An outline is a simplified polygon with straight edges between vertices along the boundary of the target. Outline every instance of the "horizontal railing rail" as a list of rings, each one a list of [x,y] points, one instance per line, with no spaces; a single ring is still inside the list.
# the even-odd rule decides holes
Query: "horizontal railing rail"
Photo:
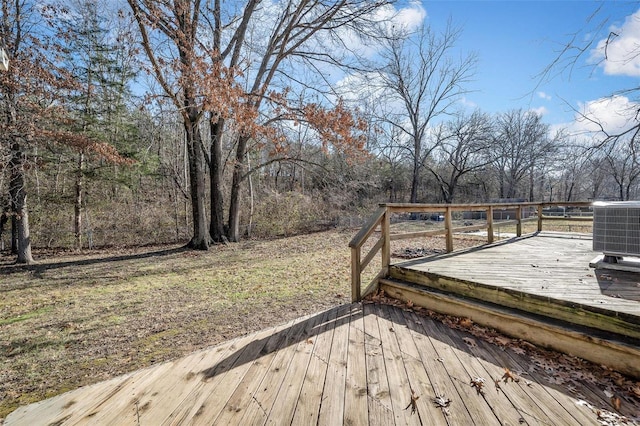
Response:
[[[522,223],[537,221],[537,232],[543,231],[543,221],[570,221],[585,222],[592,221],[592,217],[586,216],[589,212],[565,210],[569,207],[582,209],[592,207],[592,202],[524,202],[520,203],[449,204],[426,204],[394,203],[382,204],[353,238],[349,244],[351,252],[351,272],[352,300],[356,301],[376,290],[379,279],[388,275],[391,256],[391,241],[420,238],[441,235],[445,236],[446,252],[453,252],[454,234],[487,229],[487,243],[492,244],[495,239],[495,228],[498,223],[500,227],[515,225],[515,233],[517,237],[522,236]],[[392,214],[415,214],[428,213],[443,221],[445,226],[441,229],[397,233],[391,234],[390,229]],[[453,227],[453,216],[454,212],[483,212],[487,223]],[[362,289],[362,275],[364,270],[379,253],[381,254],[381,267],[373,279]],[[363,256],[363,248],[375,232],[379,231],[379,237]],[[495,221],[493,216],[507,211],[506,219]],[[523,210],[528,210],[531,216],[523,218]],[[544,209],[555,208],[546,215]]]

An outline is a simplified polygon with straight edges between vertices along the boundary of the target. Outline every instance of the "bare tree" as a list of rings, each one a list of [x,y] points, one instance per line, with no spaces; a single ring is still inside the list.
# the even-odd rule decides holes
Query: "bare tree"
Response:
[[[423,26],[414,34],[408,37],[395,37],[389,39],[383,54],[386,65],[380,70],[379,75],[383,85],[385,100],[381,103],[389,107],[380,114],[387,124],[397,128],[403,133],[407,142],[405,146],[412,160],[412,177],[410,202],[417,202],[420,175],[430,154],[436,146],[436,142],[428,143],[428,132],[435,118],[451,112],[452,107],[468,89],[464,87],[472,78],[477,60],[475,54],[470,54],[458,61],[453,59],[451,55],[461,31],[449,24],[441,34],[436,33],[431,27]]]
[[[496,120],[496,131],[492,145],[491,155],[498,174],[500,198],[512,198],[525,193],[518,187],[527,175],[532,176],[536,163],[551,155],[557,148],[557,140],[549,136],[549,126],[543,123],[539,115],[531,111],[525,111],[521,110],[512,110],[499,115]]]
[[[623,143],[621,141],[609,150],[604,157],[608,172],[615,182],[618,196],[621,201],[629,200],[632,194],[634,187],[637,183],[640,176],[640,155],[638,143],[633,138]]]
[[[491,162],[487,154],[492,140],[492,121],[487,114],[477,111],[469,116],[461,114],[452,121],[446,123],[440,127],[437,133],[438,147],[434,153],[434,163],[427,167],[438,182],[445,203],[452,203],[457,188],[461,178],[470,173],[483,168]]]

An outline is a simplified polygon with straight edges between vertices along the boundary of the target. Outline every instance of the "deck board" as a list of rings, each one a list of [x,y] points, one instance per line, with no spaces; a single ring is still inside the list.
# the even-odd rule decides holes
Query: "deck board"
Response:
[[[569,383],[560,383],[532,357],[525,353],[517,353],[451,328],[424,315],[395,306],[356,303],[341,306],[226,343],[182,358],[69,392],[41,402],[19,408],[7,417],[3,426],[42,424],[116,424],[120,425],[167,424],[334,424],[365,425],[550,424],[585,425],[598,424],[595,409],[612,410],[610,403],[596,385],[581,379],[590,373],[586,370]],[[517,372],[523,380],[500,385],[502,390],[496,390],[493,381],[504,372],[505,367]],[[486,378],[484,396],[469,385],[473,376]],[[440,408],[433,402],[436,397],[451,399],[449,407]],[[418,396],[415,413],[408,407],[413,392]],[[622,410],[629,415],[640,415],[627,403]],[[589,405],[578,403],[583,397]]]

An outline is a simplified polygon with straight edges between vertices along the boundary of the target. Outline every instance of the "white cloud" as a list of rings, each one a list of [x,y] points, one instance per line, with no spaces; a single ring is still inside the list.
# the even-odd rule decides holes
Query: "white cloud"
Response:
[[[591,50],[590,61],[593,63],[598,63],[603,69],[605,74],[612,75],[640,76],[640,9],[635,13],[626,17],[624,24],[621,27],[611,26],[609,36],[599,41],[595,49]]]
[[[599,133],[603,131],[609,134],[619,134],[638,124],[636,114],[640,106],[640,104],[630,101],[626,96],[614,96],[612,97],[602,98],[584,103],[579,103],[579,111],[575,116],[575,121],[567,126],[567,130],[574,135],[582,135],[592,133]]]
[[[539,116],[541,117],[547,114],[548,113],[548,109],[546,107],[542,106],[539,106],[541,107],[529,109],[533,112],[535,113]]]
[[[459,102],[465,107],[468,108],[473,108],[471,109],[477,108],[478,105],[474,102],[470,100],[465,97],[462,97]]]
[[[546,100],[550,100],[553,98],[550,95],[542,91],[539,91],[537,94],[539,98]]]

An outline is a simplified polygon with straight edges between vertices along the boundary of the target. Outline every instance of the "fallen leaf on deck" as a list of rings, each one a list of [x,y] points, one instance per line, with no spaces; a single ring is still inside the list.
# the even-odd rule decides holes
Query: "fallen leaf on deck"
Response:
[[[509,379],[513,382],[514,381],[516,381],[516,377],[513,374],[508,368],[504,368],[505,372],[502,377],[502,381],[503,379],[504,383],[507,383]]]
[[[447,398],[444,396],[440,396],[435,398],[434,397],[433,401],[438,408],[446,408],[450,406],[451,400]]]
[[[524,349],[517,347],[512,347],[512,351],[517,354],[520,355],[525,355],[526,351]]]
[[[619,397],[615,396],[611,398],[611,402],[614,408],[618,411],[620,411],[621,405],[621,400]]]
[[[485,379],[480,377],[476,377],[471,379],[471,386],[475,388],[477,392],[477,394],[484,395],[484,393],[483,388],[485,383]]]
[[[411,414],[413,415],[417,410],[417,406],[416,402],[419,398],[413,390],[412,388],[411,391],[411,398],[410,402],[405,408],[406,411],[410,406],[411,408]]]
[[[464,318],[460,320],[459,325],[464,328],[471,328],[473,325],[474,324],[472,320],[468,318]]]
[[[468,337],[466,337],[462,340],[467,344],[472,347],[476,347],[477,346],[476,341]]]

